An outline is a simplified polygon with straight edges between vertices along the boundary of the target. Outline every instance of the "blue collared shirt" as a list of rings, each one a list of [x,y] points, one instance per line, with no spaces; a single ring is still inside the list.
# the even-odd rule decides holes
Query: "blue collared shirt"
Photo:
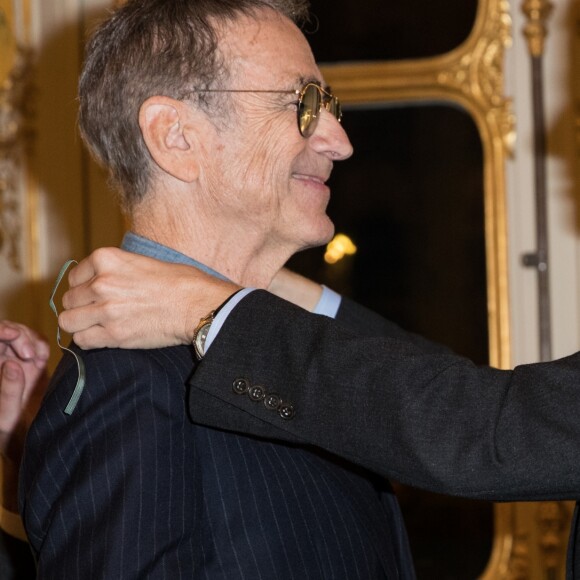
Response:
[[[193,266],[210,275],[223,280],[230,280],[218,272],[180,252],[164,245],[153,241],[131,232],[127,232],[122,240],[121,248],[127,251],[157,259],[162,261]],[[205,346],[206,352],[226,320],[228,315],[245,296],[254,290],[254,288],[244,288],[233,296],[219,311],[211,326],[210,331],[206,339]],[[335,317],[341,302],[341,296],[323,285],[322,294],[313,312],[333,318]]]

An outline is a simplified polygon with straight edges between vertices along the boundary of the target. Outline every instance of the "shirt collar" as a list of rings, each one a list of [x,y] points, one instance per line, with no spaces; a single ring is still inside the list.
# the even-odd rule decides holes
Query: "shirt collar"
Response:
[[[124,236],[121,247],[124,250],[154,258],[165,262],[181,264],[193,266],[202,271],[210,275],[223,280],[230,281],[226,277],[205,265],[174,249],[131,232],[127,232]]]

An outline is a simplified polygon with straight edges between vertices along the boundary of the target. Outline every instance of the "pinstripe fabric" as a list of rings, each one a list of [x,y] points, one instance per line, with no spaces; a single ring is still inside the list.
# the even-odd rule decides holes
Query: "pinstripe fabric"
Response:
[[[23,519],[33,548],[39,559],[39,579],[186,579],[228,580],[327,579],[358,580],[414,578],[404,530],[396,502],[387,484],[350,465],[314,450],[264,441],[195,425],[188,419],[187,383],[195,364],[188,346],[148,351],[97,350],[82,353],[87,369],[87,386],[75,412],[69,417],[62,413],[77,380],[73,357],[65,356],[54,377],[48,396],[29,434],[21,477]]]

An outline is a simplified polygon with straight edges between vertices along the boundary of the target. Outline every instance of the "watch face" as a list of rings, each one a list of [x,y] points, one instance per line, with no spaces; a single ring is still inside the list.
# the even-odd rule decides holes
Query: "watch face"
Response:
[[[194,342],[194,347],[199,358],[203,357],[205,353],[205,344],[211,325],[211,321],[209,321],[201,326],[196,334]]]

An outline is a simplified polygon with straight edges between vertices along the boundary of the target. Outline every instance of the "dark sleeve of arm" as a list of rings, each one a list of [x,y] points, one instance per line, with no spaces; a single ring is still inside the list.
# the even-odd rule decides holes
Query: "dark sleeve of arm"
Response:
[[[388,338],[404,342],[408,342],[424,352],[429,353],[452,353],[447,347],[424,338],[419,335],[406,331],[396,324],[384,318],[376,313],[346,297],[342,297],[340,306],[335,319],[337,323],[348,331],[360,336]]]
[[[185,491],[186,475],[177,471],[193,463],[193,457],[186,457],[181,432],[188,424],[183,407],[183,392],[173,400],[168,394],[180,386],[171,383],[169,375],[145,353],[104,350],[79,353],[85,361],[87,372],[86,387],[72,416],[63,414],[77,379],[76,366],[67,355],[59,368],[38,416],[29,432],[21,474],[21,510],[26,530],[38,560],[39,577],[48,579],[77,578],[117,578],[130,579],[179,577],[180,560],[191,561],[191,554],[180,554],[191,545],[186,536],[186,518],[192,518],[193,486]]]
[[[497,500],[578,498],[580,487],[580,381],[580,357],[576,355],[552,363],[522,366],[510,371],[476,367],[466,359],[450,354],[426,352],[405,341],[385,338],[360,338],[342,329],[333,320],[311,315],[264,292],[254,292],[243,300],[231,314],[191,381],[195,391],[189,409],[195,421],[265,437],[316,445],[395,480],[438,492]],[[294,417],[287,420],[261,402],[233,392],[232,383],[240,377],[293,405]]]

